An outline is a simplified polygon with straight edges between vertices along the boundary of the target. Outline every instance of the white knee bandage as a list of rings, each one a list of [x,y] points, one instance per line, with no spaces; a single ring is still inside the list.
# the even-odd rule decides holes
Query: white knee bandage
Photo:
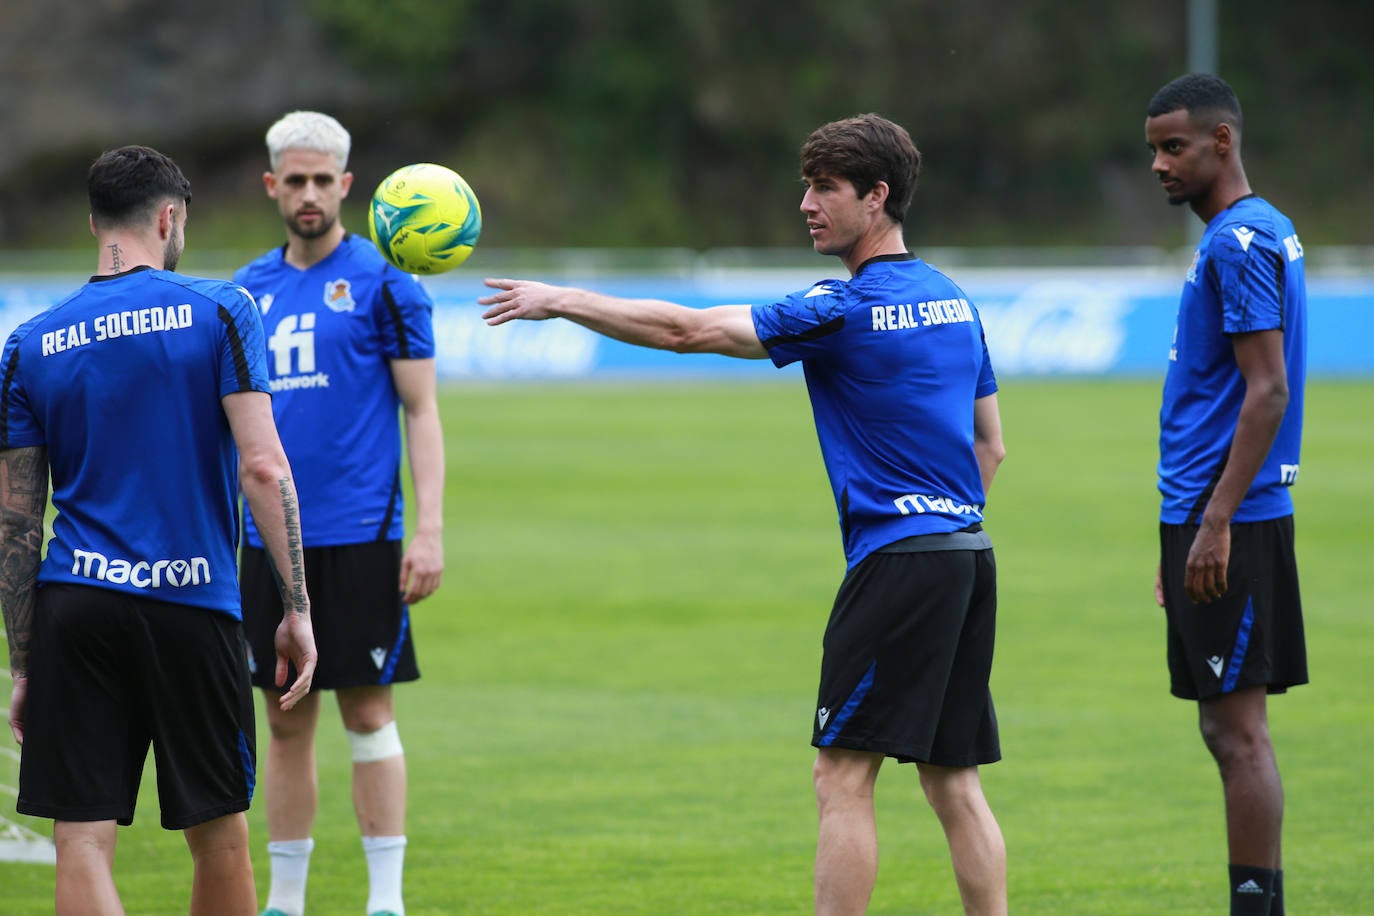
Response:
[[[367,763],[403,755],[403,749],[399,736],[395,720],[368,734],[346,730],[352,754],[352,760],[356,763]]]

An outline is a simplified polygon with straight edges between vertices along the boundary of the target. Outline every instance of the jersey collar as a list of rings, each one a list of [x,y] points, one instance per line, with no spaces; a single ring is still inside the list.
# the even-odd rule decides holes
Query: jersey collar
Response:
[[[133,267],[128,270],[109,275],[94,275],[90,277],[90,282],[100,282],[118,279],[143,271],[149,271],[155,269],[150,265],[143,264]]]
[[[854,272],[855,278],[869,265],[878,262],[895,262],[916,260],[916,256],[910,252],[903,252],[901,253],[885,254],[872,257],[863,262]]]

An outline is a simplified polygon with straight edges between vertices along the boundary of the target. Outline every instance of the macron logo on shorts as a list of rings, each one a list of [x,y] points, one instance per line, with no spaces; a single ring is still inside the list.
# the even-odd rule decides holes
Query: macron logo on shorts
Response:
[[[830,716],[830,710],[826,707],[821,707],[818,711],[817,716],[819,728],[823,730]]]

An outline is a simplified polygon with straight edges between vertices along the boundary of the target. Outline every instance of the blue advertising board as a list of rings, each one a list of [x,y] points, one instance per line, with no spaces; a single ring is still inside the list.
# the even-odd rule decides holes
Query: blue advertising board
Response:
[[[999,376],[1162,376],[1171,340],[1182,276],[1170,277],[1155,269],[971,269],[952,272],[981,312],[994,365]],[[438,371],[442,379],[546,379],[660,377],[771,377],[778,373],[767,360],[743,360],[711,355],[685,355],[645,349],[610,340],[566,321],[514,322],[493,329],[482,322],[476,299],[485,292],[479,275],[464,270],[424,281],[434,295]],[[1309,283],[1309,372],[1316,376],[1374,376],[1374,278],[1310,278]],[[792,271],[726,271],[698,277],[610,276],[598,279],[577,278],[577,284],[615,295],[666,299],[694,307],[770,301],[825,277],[823,270],[809,276]],[[85,282],[83,276],[0,278],[0,331],[4,334]]]
[[[1161,277],[1157,271],[974,271],[961,272],[957,279],[980,310],[993,363],[999,376],[1096,376],[1109,375],[1162,376],[1171,342],[1182,278]],[[476,298],[484,293],[479,280],[431,280],[440,317],[436,319],[441,373],[448,377],[568,377],[671,374],[764,375],[777,372],[769,362],[657,352],[609,340],[565,321],[515,322],[491,329],[482,322]],[[1309,280],[1309,372],[1314,375],[1374,375],[1374,280]],[[578,283],[614,295],[667,299],[694,307],[771,301],[790,291],[805,288],[823,276],[743,274],[696,281],[643,277]]]

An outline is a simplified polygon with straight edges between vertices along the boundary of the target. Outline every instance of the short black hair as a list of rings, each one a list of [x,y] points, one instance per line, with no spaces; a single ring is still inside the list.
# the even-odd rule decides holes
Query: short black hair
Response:
[[[91,165],[88,175],[88,192],[92,217],[97,225],[127,225],[148,216],[160,204],[168,200],[182,201],[189,205],[191,197],[190,183],[173,160],[154,149],[142,146],[126,146],[102,153]]]
[[[851,182],[859,196],[865,195],[881,180],[889,186],[889,193],[884,210],[894,222],[903,223],[915,190],[920,168],[920,154],[906,129],[876,114],[869,113],[823,125],[810,134],[801,147],[801,168],[804,179],[825,175],[843,178]]]
[[[1191,117],[1199,115],[1212,115],[1217,123],[1228,121],[1239,131],[1241,125],[1242,115],[1240,103],[1232,87],[1224,80],[1216,75],[1205,73],[1189,73],[1173,80],[1158,90],[1151,99],[1147,108],[1147,117],[1155,117],[1180,110],[1186,111]]]

